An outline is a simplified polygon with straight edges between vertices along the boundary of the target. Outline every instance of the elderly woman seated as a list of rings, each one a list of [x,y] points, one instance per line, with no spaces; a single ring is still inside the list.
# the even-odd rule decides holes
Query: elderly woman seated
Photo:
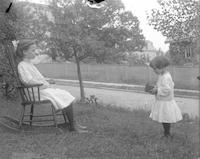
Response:
[[[76,131],[80,133],[87,132],[86,127],[82,126],[78,124],[74,121],[73,112],[73,102],[75,99],[70,93],[64,90],[56,88],[52,88],[48,82],[46,81],[44,77],[39,71],[31,62],[31,60],[35,58],[35,56],[36,44],[34,40],[26,39],[19,41],[16,52],[17,58],[19,59],[18,68],[18,72],[21,82],[28,85],[31,84],[43,84],[40,90],[41,100],[50,100],[55,108],[56,111],[63,110],[64,114],[68,119],[70,124],[70,131]]]

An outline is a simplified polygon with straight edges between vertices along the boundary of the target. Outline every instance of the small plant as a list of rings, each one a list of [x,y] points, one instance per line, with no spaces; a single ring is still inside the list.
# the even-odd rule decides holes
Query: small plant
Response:
[[[0,90],[3,94],[3,96],[11,98],[15,98],[17,94],[17,88],[16,90],[17,83],[13,70],[15,69],[11,67],[11,61],[9,59],[8,52],[10,52],[12,54],[14,53],[9,51],[14,51],[13,50],[13,45],[11,41],[9,44],[10,45],[4,45],[0,43],[0,76]]]
[[[192,121],[191,120],[188,113],[184,113],[183,116],[183,121],[188,122]]]
[[[16,91],[17,91],[16,88],[16,81],[13,76],[12,72],[9,70],[7,70],[10,68],[8,67],[7,66],[8,69],[3,68],[1,66],[0,70],[2,73],[0,75],[0,90],[6,98],[7,97],[15,97]]]
[[[96,103],[94,104],[97,105],[97,102],[98,98],[94,95],[90,95],[89,99],[87,96],[86,98],[86,102],[90,104]]]

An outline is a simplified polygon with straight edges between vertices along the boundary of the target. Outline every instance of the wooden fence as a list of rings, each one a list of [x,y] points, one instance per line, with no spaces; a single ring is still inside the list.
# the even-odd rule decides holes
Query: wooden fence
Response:
[[[137,84],[145,84],[147,81],[154,82],[156,81],[156,76],[152,69],[146,66],[134,66],[128,67],[130,66],[112,65],[105,65],[81,64],[81,71],[83,79],[83,80],[87,81],[108,82],[114,83]],[[175,88],[186,89],[193,89],[197,90],[199,87],[199,80],[198,82],[197,77],[199,74],[199,68],[197,67],[180,67],[171,66],[169,69],[175,83]],[[72,63],[46,63],[44,64],[40,64],[36,65],[43,75],[50,78],[54,78],[67,79],[76,80],[78,79],[77,75],[77,71],[76,64]]]

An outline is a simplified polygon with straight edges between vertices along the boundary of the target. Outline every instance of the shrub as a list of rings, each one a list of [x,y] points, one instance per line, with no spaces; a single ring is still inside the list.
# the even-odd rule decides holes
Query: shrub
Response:
[[[16,81],[13,75],[14,75],[11,68],[8,57],[8,55],[7,53],[13,50],[12,48],[13,46],[12,41],[16,39],[15,23],[16,19],[16,12],[14,7],[11,8],[9,13],[5,13],[6,8],[9,6],[11,1],[9,0],[0,0],[0,24],[0,64],[1,84],[1,88],[3,87],[4,89],[0,89],[4,91],[4,95],[8,96],[10,91],[11,92],[15,92],[14,90],[15,81]],[[14,96],[15,93],[13,93]]]

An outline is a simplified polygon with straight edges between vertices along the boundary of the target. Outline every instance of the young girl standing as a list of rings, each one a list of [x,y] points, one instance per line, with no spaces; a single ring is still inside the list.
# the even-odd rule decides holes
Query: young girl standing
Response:
[[[164,130],[164,136],[167,137],[171,136],[170,131],[170,129],[171,123],[175,123],[181,120],[182,120],[182,115],[180,110],[174,98],[174,83],[172,79],[171,74],[165,69],[169,66],[170,62],[166,57],[162,56],[157,56],[159,57],[155,57],[150,63],[150,66],[158,76],[157,84],[156,85],[150,92],[155,95],[156,101],[155,99],[155,104],[153,105],[151,109],[150,118],[155,121],[162,123]]]

